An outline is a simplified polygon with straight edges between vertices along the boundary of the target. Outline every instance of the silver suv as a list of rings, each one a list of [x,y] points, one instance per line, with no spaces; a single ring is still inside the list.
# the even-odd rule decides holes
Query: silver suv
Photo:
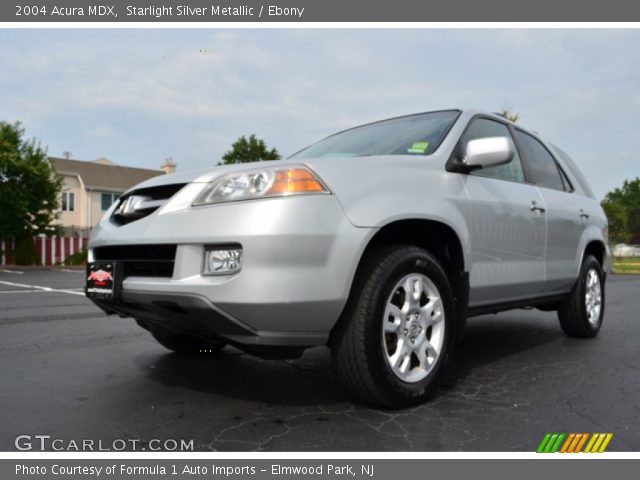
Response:
[[[418,403],[431,395],[468,317],[522,307],[556,310],[564,333],[574,337],[594,337],[603,322],[605,273],[609,262],[606,218],[580,171],[564,151],[498,116],[475,111],[447,110],[410,115],[376,122],[337,133],[296,153],[287,160],[217,167],[201,173],[180,173],[153,178],[131,189],[107,212],[91,237],[86,294],[107,312],[133,317],[164,346],[179,353],[210,354],[230,344],[266,358],[296,357],[307,347],[326,345],[331,348],[337,373],[348,390],[368,403],[396,407]]]

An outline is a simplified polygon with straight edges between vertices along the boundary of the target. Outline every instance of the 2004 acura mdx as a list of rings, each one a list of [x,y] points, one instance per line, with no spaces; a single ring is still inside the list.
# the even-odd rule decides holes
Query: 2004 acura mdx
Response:
[[[228,342],[258,356],[284,358],[298,355],[308,346],[329,345],[338,375],[349,391],[369,403],[397,407],[421,402],[435,390],[444,365],[469,316],[522,307],[557,310],[562,329],[572,337],[594,337],[603,322],[605,273],[608,269],[607,223],[604,213],[575,164],[562,150],[498,116],[474,111],[446,110],[405,116],[368,124],[332,135],[282,161],[231,165],[196,174],[180,173],[153,178],[131,189],[107,212],[91,237],[86,294],[107,312],[133,317],[164,346],[181,353],[218,351]]]

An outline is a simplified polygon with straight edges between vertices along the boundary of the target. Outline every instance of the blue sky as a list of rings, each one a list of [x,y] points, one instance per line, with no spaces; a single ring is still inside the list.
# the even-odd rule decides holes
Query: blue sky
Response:
[[[640,30],[454,29],[229,29],[137,29],[9,30],[0,30],[0,121],[23,121],[28,135],[40,139],[52,156],[70,150],[76,159],[88,160],[105,157],[123,165],[157,168],[166,157],[173,157],[180,170],[213,166],[239,135],[255,133],[286,155],[337,130],[391,116],[442,108],[465,106],[495,111],[505,107],[519,113],[521,125],[533,129],[571,154],[581,167],[599,197],[628,178],[640,176]]]

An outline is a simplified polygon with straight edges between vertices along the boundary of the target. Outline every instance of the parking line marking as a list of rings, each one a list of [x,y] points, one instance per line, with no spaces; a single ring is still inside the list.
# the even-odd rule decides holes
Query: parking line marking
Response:
[[[3,294],[25,293],[39,292],[36,290],[31,289],[29,290],[16,290],[0,291],[0,295]]]
[[[25,272],[14,270],[0,269],[0,272],[5,273],[19,274],[23,274]]]
[[[85,296],[84,292],[81,292],[68,289],[55,289],[53,288],[34,285],[22,284],[4,281],[0,281],[0,284],[11,286],[37,290],[39,291],[52,292],[64,293],[76,295],[80,295]]]

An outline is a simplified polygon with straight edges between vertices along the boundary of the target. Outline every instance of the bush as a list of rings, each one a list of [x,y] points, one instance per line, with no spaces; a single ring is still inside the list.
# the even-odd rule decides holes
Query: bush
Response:
[[[34,240],[32,236],[22,236],[17,238],[16,237],[16,242],[13,255],[14,265],[34,265],[37,261],[37,252]]]
[[[82,265],[86,264],[87,260],[87,250],[83,250],[79,252],[77,252],[72,255],[67,256],[65,262],[66,265]]]

